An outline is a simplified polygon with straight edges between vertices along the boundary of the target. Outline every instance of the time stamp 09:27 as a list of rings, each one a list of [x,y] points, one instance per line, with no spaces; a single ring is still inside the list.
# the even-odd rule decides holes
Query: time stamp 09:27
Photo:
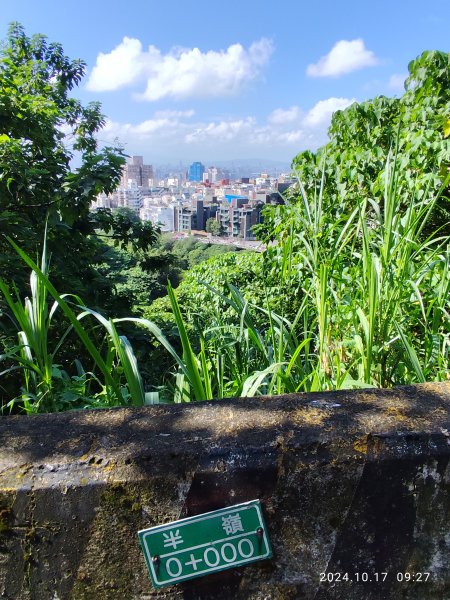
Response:
[[[386,582],[394,577],[397,582],[411,582],[413,583],[426,582],[430,579],[431,572],[399,572],[395,573],[381,572],[324,572],[320,574],[320,583],[337,583],[342,582],[347,583],[381,583]]]

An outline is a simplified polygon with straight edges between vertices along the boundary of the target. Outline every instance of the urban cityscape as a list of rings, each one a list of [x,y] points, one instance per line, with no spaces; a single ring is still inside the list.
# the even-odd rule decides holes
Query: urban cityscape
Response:
[[[252,241],[256,238],[252,227],[262,222],[262,211],[265,205],[283,203],[283,193],[292,183],[290,173],[283,173],[275,177],[266,172],[260,173],[256,176],[232,179],[228,170],[214,166],[207,167],[199,161],[192,162],[187,170],[160,177],[152,165],[144,163],[144,156],[131,156],[125,165],[119,187],[111,194],[99,194],[90,209],[108,208],[114,210],[125,208],[133,210],[142,221],[150,221],[164,232],[172,232],[176,234],[228,238],[239,241]]]

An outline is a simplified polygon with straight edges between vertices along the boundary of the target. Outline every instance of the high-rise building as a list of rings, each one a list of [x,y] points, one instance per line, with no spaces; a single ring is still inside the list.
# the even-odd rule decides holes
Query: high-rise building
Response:
[[[124,167],[120,186],[127,189],[129,181],[135,182],[138,187],[151,187],[148,180],[153,180],[154,177],[153,166],[144,164],[142,156],[133,156],[128,161]]]
[[[190,165],[189,169],[189,173],[188,175],[189,181],[196,182],[202,182],[203,178],[203,173],[205,172],[205,168],[203,164],[200,162],[195,162]]]
[[[218,180],[219,171],[217,167],[213,166],[212,166],[208,168],[208,180],[212,183],[216,183]]]
[[[104,207],[114,209],[122,207],[132,208],[138,215],[142,205],[142,198],[153,185],[153,166],[144,164],[143,156],[132,156],[124,166],[119,186],[116,190],[107,196],[100,194],[92,205],[93,209]]]

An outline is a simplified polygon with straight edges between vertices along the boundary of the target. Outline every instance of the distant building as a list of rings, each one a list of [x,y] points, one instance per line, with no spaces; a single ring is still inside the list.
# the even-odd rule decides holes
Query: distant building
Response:
[[[217,205],[210,204],[206,205],[203,200],[198,199],[192,201],[191,206],[185,206],[180,201],[173,209],[173,227],[175,232],[190,232],[193,230],[205,230],[206,226],[206,221],[210,218],[216,217]]]
[[[117,206],[130,208],[138,214],[142,205],[142,198],[141,191],[138,187],[134,180],[130,180],[126,188],[124,187],[120,187],[113,193],[113,197],[117,199]]]
[[[140,218],[144,221],[151,221],[155,225],[159,225],[162,232],[169,232],[174,230],[174,215],[172,207],[161,205],[150,205],[148,204],[140,209]]]
[[[261,223],[262,217],[261,213],[264,203],[260,202],[251,204],[248,198],[241,196],[227,194],[224,201],[220,205],[217,212],[216,219],[220,224],[223,235],[232,238],[241,238],[245,240],[251,240],[255,239],[254,235],[251,229],[253,225]]]
[[[174,232],[189,232],[193,229],[196,229],[196,215],[191,207],[183,206],[180,202],[180,204],[174,207]]]
[[[111,194],[109,195],[105,193],[100,193],[92,203],[91,205],[91,209],[94,210],[100,208],[116,208],[117,206],[117,202],[115,206]]]
[[[100,194],[92,204],[91,209],[108,208],[114,210],[123,206],[130,208],[140,215],[141,219],[161,224],[163,231],[206,233],[206,223],[209,218],[213,218],[221,225],[221,235],[231,238],[254,239],[252,228],[255,224],[261,223],[263,218],[262,209],[266,204],[283,204],[285,191],[293,182],[287,174],[282,181],[269,177],[267,173],[261,173],[259,177],[249,177],[243,172],[239,180],[230,181],[228,172],[219,167],[209,166],[206,170],[202,162],[194,162],[189,166],[185,180],[181,164],[178,172],[168,169],[161,171],[165,177],[158,183],[152,165],[145,165],[143,156],[133,156],[124,167],[120,186],[111,194]]]
[[[294,181],[288,180],[286,181],[285,181],[277,183],[276,188],[279,194],[282,194],[290,187],[296,182]]]
[[[127,188],[130,180],[131,181],[135,182],[137,186],[147,188],[152,186],[153,184],[154,175],[153,166],[144,164],[142,156],[132,156],[124,167],[120,185],[120,187]]]
[[[219,171],[217,167],[213,166],[212,166],[208,168],[207,173],[207,178],[211,183],[215,183],[218,181]]]
[[[115,191],[108,195],[104,194],[99,194],[91,206],[92,209],[105,208],[115,209],[123,207],[130,208],[138,214],[142,204],[142,197],[141,190],[133,180],[130,180],[127,187],[118,187]]]
[[[190,165],[188,175],[189,181],[196,182],[202,182],[203,180],[203,175],[205,171],[205,169],[204,165],[200,162],[195,162]]]

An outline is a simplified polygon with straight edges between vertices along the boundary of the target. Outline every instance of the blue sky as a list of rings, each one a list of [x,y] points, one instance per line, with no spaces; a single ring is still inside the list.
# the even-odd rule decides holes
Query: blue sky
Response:
[[[84,102],[99,100],[109,121],[99,137],[105,143],[119,137],[129,154],[143,154],[148,162],[157,163],[200,160],[209,164],[219,160],[257,158],[290,161],[301,149],[315,149],[327,140],[326,132],[333,110],[379,95],[400,96],[408,62],[427,49],[449,50],[450,2],[446,0],[427,2],[397,0],[372,2],[356,1],[230,0],[226,2],[169,0],[135,0],[128,2],[109,0],[1,0],[0,37],[5,37],[9,21],[18,21],[24,25],[28,34],[43,33],[52,41],[61,42],[68,57],[85,59],[88,67],[86,76],[75,95]]]

